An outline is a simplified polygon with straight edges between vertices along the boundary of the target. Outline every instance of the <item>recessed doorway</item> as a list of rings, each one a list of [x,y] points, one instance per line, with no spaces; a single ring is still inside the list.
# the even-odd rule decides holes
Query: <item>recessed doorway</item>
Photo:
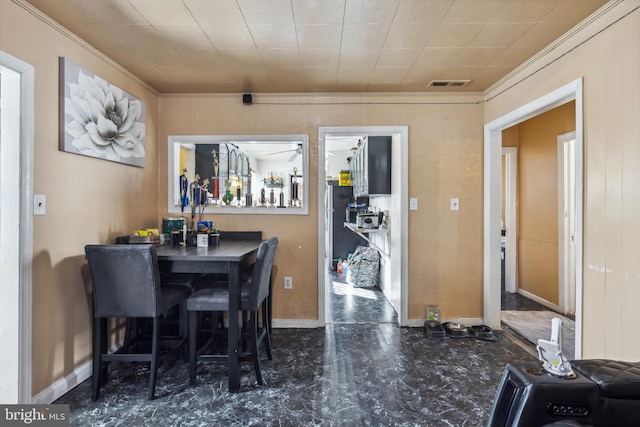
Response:
[[[502,166],[501,156],[502,148],[502,131],[571,101],[575,99],[575,163],[573,167],[575,195],[575,231],[574,235],[575,250],[571,268],[575,277],[575,339],[574,358],[581,358],[582,307],[581,303],[582,293],[582,123],[582,80],[578,79],[490,123],[485,126],[485,177],[484,192],[485,196],[484,241],[484,315],[485,323],[496,328],[500,327],[501,285],[501,212],[502,190],[501,176]]]
[[[371,307],[374,298],[384,297],[389,303],[395,313],[394,321],[401,325],[407,325],[407,256],[407,225],[408,211],[407,207],[408,195],[407,191],[408,131],[407,127],[323,127],[319,129],[318,144],[318,264],[319,314],[320,324],[324,325],[328,320],[328,316],[334,316],[336,305],[329,300],[334,289],[337,293],[350,291],[344,300],[346,304],[358,300],[362,302],[361,307]],[[377,294],[371,289],[352,288],[343,282],[345,277],[337,277],[332,274],[334,258],[332,254],[331,239],[328,233],[328,227],[332,226],[333,218],[328,216],[330,202],[328,198],[332,190],[327,187],[327,172],[330,168],[329,164],[337,164],[336,156],[349,152],[352,144],[359,138],[377,137],[378,136],[391,136],[392,171],[391,175],[392,189],[390,195],[381,197],[373,203],[377,209],[388,211],[390,232],[381,240],[374,239],[371,245],[380,249],[380,262],[381,294]],[[364,319],[361,315],[342,313],[338,319],[350,319],[355,322]],[[374,310],[389,310],[384,304]]]

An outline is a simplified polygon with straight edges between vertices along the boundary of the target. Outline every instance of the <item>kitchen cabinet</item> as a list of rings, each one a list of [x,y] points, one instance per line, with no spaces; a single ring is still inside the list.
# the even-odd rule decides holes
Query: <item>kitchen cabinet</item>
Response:
[[[354,154],[351,164],[352,184],[355,197],[371,196],[378,195],[391,194],[391,136],[369,136],[359,145]]]

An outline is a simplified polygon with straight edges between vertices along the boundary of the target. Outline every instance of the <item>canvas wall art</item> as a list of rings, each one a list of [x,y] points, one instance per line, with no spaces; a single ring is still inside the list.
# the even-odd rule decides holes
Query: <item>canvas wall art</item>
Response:
[[[140,100],[66,58],[59,57],[60,78],[60,123],[59,150],[141,167],[145,166],[145,126],[146,110],[144,102]]]

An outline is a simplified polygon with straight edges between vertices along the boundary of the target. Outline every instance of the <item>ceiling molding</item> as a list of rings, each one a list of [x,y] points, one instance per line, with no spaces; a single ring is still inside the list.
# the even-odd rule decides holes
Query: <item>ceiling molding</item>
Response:
[[[619,6],[626,0],[611,0],[577,25],[519,66],[510,72],[504,77],[484,91],[485,96],[490,98],[496,96],[506,87],[511,87],[521,82],[539,70],[558,59],[596,34],[600,32],[610,24],[610,17],[606,18],[607,22],[599,25],[599,21],[612,10]],[[632,12],[635,8],[631,11],[627,11],[624,16]],[[514,79],[515,83],[508,83]],[[526,74],[523,78],[522,74]]]
[[[101,52],[53,19],[30,4],[23,0],[12,0],[13,3],[22,8],[29,13],[82,48],[92,54],[105,63],[116,70],[137,83],[156,96],[160,95],[158,91],[125,68]]]

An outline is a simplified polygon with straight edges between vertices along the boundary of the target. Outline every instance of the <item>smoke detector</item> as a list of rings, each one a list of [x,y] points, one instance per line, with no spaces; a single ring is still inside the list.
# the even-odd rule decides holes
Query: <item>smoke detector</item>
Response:
[[[428,85],[428,87],[438,88],[443,87],[464,87],[468,85],[471,81],[472,80],[432,80]]]

